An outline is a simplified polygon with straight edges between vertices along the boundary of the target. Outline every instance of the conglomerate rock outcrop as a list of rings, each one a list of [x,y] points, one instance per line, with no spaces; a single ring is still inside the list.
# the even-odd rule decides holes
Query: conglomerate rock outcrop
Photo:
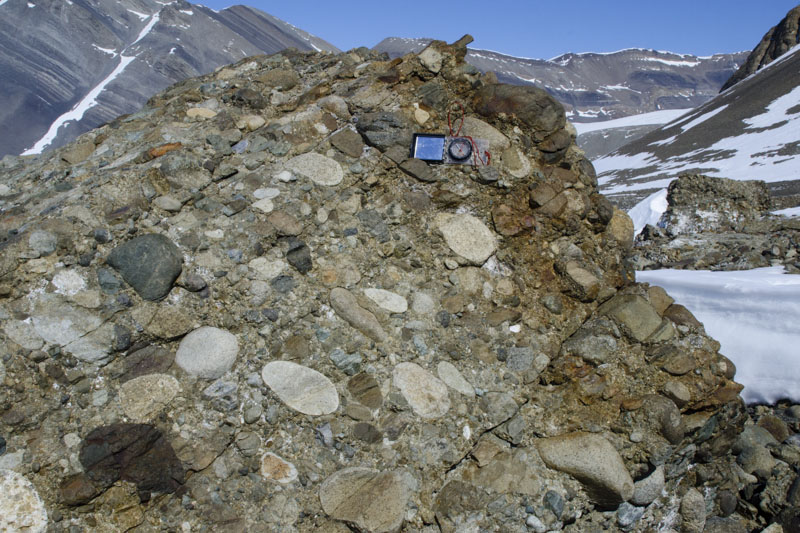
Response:
[[[780,496],[797,484],[796,419],[751,425],[733,380],[735,369],[688,311],[677,308],[663,290],[636,283],[626,258],[632,245],[633,224],[598,193],[593,168],[577,148],[560,105],[540,89],[503,86],[464,63],[465,39],[451,45],[435,40],[425,51],[390,61],[364,48],[337,55],[293,52],[245,59],[210,75],[182,82],[156,96],[139,112],[119,118],[62,149],[33,158],[6,158],[2,161],[0,271],[0,419],[2,490],[0,521],[8,529],[30,524],[30,531],[602,531],[697,530],[712,527],[752,529],[790,518],[794,500]],[[434,165],[408,157],[413,132],[453,133],[488,143],[471,165]]]

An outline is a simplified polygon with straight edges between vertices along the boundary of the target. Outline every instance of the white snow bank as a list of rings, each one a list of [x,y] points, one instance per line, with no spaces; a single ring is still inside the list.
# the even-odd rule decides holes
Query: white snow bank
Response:
[[[687,307],[704,325],[707,333],[721,343],[721,352],[732,360],[738,369],[735,380],[745,386],[742,395],[747,403],[774,403],[782,398],[800,403],[800,275],[784,275],[782,267],[770,267],[746,271],[724,272],[678,270],[637,271],[637,280],[661,286],[679,303]]]
[[[789,208],[773,211],[773,214],[780,215],[788,217],[796,217],[800,216],[800,207],[792,207],[794,208]]]
[[[603,129],[626,127],[649,125],[659,125],[666,124],[674,120],[692,110],[693,109],[681,109],[663,110],[639,114],[612,120],[598,122],[584,123],[573,123],[578,134],[582,134]]]
[[[628,214],[631,218],[634,224],[634,235],[638,235],[646,225],[657,225],[661,217],[668,207],[667,196],[667,189],[662,189],[647,197],[641,201],[628,211]]]

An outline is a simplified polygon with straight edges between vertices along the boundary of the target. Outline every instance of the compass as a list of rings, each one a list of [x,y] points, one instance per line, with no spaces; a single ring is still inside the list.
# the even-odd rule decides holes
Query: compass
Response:
[[[463,138],[456,138],[451,141],[448,147],[448,153],[455,161],[464,161],[472,155],[472,147],[471,143],[468,139],[461,137]]]

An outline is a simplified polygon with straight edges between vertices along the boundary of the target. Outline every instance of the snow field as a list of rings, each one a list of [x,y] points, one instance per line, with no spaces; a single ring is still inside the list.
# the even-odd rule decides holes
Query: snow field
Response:
[[[722,272],[679,270],[661,270],[637,272],[637,280],[663,287],[676,301],[689,309],[704,325],[707,333],[721,343],[721,352],[733,361],[737,368],[735,380],[745,386],[741,394],[747,403],[774,403],[783,398],[800,403],[800,295],[800,276],[784,274],[781,266],[744,271]]]

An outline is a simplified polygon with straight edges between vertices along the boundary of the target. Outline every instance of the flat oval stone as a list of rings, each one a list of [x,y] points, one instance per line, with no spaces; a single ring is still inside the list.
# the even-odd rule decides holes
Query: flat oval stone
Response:
[[[274,361],[266,364],[262,371],[262,378],[266,385],[276,393],[281,400],[293,409],[304,414],[315,416],[332,413],[338,408],[339,402],[338,394],[334,385],[326,376],[310,368],[288,361]]]
[[[364,294],[378,306],[387,311],[394,313],[402,313],[406,312],[408,308],[408,304],[405,298],[393,292],[381,289],[369,288],[364,290]]]
[[[174,377],[163,374],[149,374],[132,379],[121,386],[118,393],[121,406],[126,415],[135,422],[144,422],[150,420],[171,402],[181,389],[179,382]]]
[[[311,152],[299,155],[289,160],[286,167],[296,174],[308,178],[318,185],[329,186],[339,185],[343,178],[343,171],[339,163],[332,159],[317,153]]]
[[[437,366],[437,372],[439,377],[446,385],[462,394],[470,397],[474,396],[474,388],[462,375],[454,365],[446,361],[440,361]]]
[[[319,497],[324,512],[333,519],[349,522],[356,525],[360,531],[368,531],[374,533],[382,533],[398,531],[403,521],[410,492],[408,485],[401,474],[393,471],[383,472],[366,468],[346,468],[331,475],[320,486]]]
[[[24,531],[30,533],[43,533],[47,527],[47,514],[45,506],[41,498],[32,483],[23,476],[10,470],[0,472],[0,531]]]
[[[474,264],[481,265],[495,252],[497,245],[494,233],[480,220],[472,215],[464,214],[456,215],[440,215],[437,219],[437,225],[447,244],[453,252]]]
[[[387,335],[378,321],[374,314],[363,308],[359,305],[355,296],[348,290],[338,287],[331,290],[330,297],[330,304],[338,316],[345,320],[353,327],[372,339],[378,342],[386,341]]]
[[[440,380],[415,363],[405,362],[397,365],[393,372],[393,381],[416,414],[423,418],[430,419],[441,417],[449,411],[450,403],[447,386]]]
[[[177,246],[166,236],[159,234],[147,234],[130,240],[112,250],[106,261],[121,274],[123,278],[145,300],[158,300],[165,297],[171,289],[174,282],[181,273],[183,257]]]
[[[239,348],[237,338],[228,331],[213,327],[205,326],[194,330],[184,337],[180,344],[176,354],[176,363],[189,374],[206,379],[216,379],[220,377],[232,367],[238,354]]]

